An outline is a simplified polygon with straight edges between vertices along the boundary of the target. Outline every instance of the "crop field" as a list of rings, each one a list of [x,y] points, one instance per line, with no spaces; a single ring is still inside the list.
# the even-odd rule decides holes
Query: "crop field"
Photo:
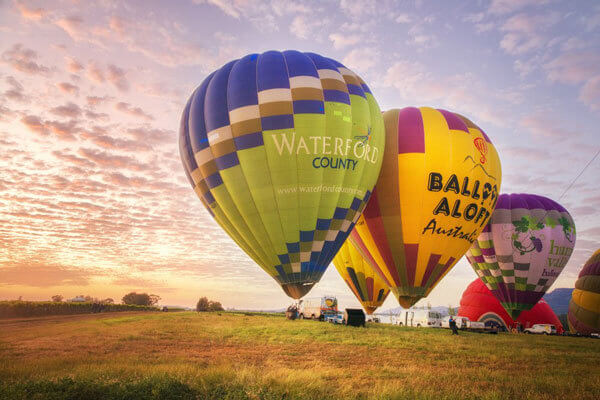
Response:
[[[0,399],[371,399],[551,399],[562,398],[597,399],[600,392],[600,339],[504,334],[493,335],[462,332],[459,336],[451,336],[449,330],[399,327],[369,323],[366,328],[355,328],[313,321],[289,321],[278,315],[232,313],[125,313],[10,319],[0,320]]]

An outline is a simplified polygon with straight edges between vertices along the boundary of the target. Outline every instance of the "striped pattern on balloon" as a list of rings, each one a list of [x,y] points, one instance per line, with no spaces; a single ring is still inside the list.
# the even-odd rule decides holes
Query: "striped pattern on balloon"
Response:
[[[368,259],[369,255],[363,251],[364,245],[354,229],[348,238],[342,246],[333,260],[334,265],[342,278],[354,294],[369,315],[383,304],[390,292],[389,283],[383,280],[371,265],[374,260]]]
[[[554,201],[545,197],[531,194],[501,194],[490,221],[467,253],[467,258],[478,275],[512,317],[516,318],[521,311],[530,309],[538,302],[560,274],[571,256],[575,243],[575,226],[572,218],[566,209]]]
[[[386,146],[381,173],[371,199],[355,228],[376,263],[402,306],[408,308],[430,292],[464,254],[486,224],[496,203],[501,181],[501,166],[496,150],[486,133],[467,118],[452,112],[425,107],[417,108],[385,111]]]
[[[569,326],[571,331],[579,334],[588,335],[592,333],[600,333],[600,248],[589,258],[580,272],[573,291],[567,318]]]
[[[183,112],[180,129],[180,153],[187,177],[202,203],[218,223],[247,254],[278,282],[290,297],[299,298],[306,294],[320,278],[353,227],[371,193],[380,169],[384,147],[383,123],[378,105],[366,84],[351,71],[336,61],[311,53],[269,51],[262,54],[252,54],[227,64],[207,77],[191,96]]]

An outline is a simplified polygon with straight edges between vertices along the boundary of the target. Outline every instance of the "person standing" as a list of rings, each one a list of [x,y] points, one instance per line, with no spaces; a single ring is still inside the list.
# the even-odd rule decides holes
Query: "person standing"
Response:
[[[452,335],[458,335],[458,331],[456,321],[452,316],[450,316],[449,323],[449,327],[450,327],[452,331]]]

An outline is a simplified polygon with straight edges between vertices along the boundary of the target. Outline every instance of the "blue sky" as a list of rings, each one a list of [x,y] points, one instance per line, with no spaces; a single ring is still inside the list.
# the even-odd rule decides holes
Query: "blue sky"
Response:
[[[129,290],[142,290],[160,294],[166,303],[192,304],[204,293],[234,307],[277,308],[289,303],[285,294],[213,222],[187,184],[177,153],[176,132],[183,104],[208,73],[234,58],[271,49],[313,51],[341,61],[367,81],[383,110],[411,106],[441,107],[466,115],[484,129],[498,148],[503,168],[502,192],[531,192],[558,199],[573,215],[578,231],[575,254],[553,287],[571,287],[582,264],[600,245],[600,158],[593,162],[563,198],[558,197],[600,148],[600,3],[593,1],[566,2],[521,0],[449,1],[268,1],[182,0],[178,1],[0,1],[0,142],[4,151],[0,159],[0,298],[44,299],[58,292],[68,297],[82,293],[119,299]],[[476,276],[464,258],[422,304],[457,304],[463,289]],[[337,293],[342,304],[357,305],[332,265],[313,294]],[[390,298],[384,307],[397,306]]]

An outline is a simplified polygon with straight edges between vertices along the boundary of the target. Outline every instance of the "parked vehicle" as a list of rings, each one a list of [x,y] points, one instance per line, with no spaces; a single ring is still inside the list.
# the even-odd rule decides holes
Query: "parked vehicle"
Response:
[[[361,326],[365,327],[366,318],[363,309],[356,309],[346,308],[343,315],[344,324],[359,327],[357,326]]]
[[[298,303],[298,319],[304,319],[323,320],[325,315],[331,313],[338,313],[338,304],[335,296],[322,296],[324,297],[301,299]]]
[[[458,329],[465,329],[467,328],[470,321],[468,317],[454,316],[454,320],[456,321],[456,325]],[[441,321],[441,327],[444,328],[450,328],[449,324],[450,316],[445,316]]]
[[[557,331],[555,326],[551,324],[534,324],[533,326],[524,330],[524,333],[529,334],[537,334],[554,335],[558,332]]]
[[[396,316],[391,314],[378,314],[377,317],[378,318],[380,323],[385,324],[396,324]]]
[[[337,313],[331,313],[325,314],[324,319],[324,321],[331,323],[338,324],[345,324],[345,321],[343,317],[343,313],[339,312],[335,312]]]
[[[398,325],[401,326],[426,327],[442,327],[442,318],[440,313],[435,311],[428,310],[408,309],[409,310],[404,310],[399,313],[396,319]]]
[[[486,326],[484,322],[476,321],[472,321],[468,320],[467,323],[467,328],[468,330],[477,331],[484,331],[486,330]]]

